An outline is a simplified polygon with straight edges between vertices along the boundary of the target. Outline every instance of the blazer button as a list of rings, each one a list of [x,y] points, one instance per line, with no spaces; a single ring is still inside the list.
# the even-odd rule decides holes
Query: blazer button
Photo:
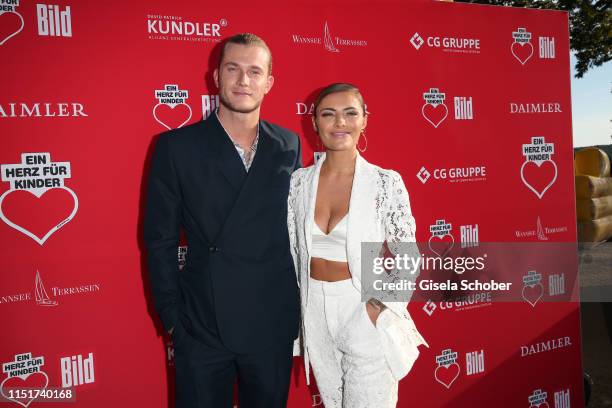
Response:
[[[209,248],[209,252],[219,252],[219,248],[215,246],[210,246]]]

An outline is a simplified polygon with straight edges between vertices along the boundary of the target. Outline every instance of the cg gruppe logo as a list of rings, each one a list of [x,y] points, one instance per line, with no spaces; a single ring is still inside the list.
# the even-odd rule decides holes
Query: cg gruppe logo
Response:
[[[486,181],[487,175],[486,170],[486,166],[455,167],[449,168],[435,168],[430,171],[424,166],[422,166],[417,173],[416,176],[422,184],[425,184],[432,179],[437,181],[455,183],[482,181]]]
[[[474,38],[455,37],[449,36],[443,36],[436,34],[423,36],[416,31],[409,40],[410,44],[418,51],[424,46],[428,48],[441,50],[443,52],[451,53],[474,54],[480,54],[480,39]]]

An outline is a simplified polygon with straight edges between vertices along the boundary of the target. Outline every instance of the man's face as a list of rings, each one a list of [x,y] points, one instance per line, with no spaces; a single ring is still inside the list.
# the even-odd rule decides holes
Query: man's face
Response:
[[[228,44],[219,68],[215,70],[214,75],[215,82],[219,90],[220,101],[225,107],[234,112],[249,113],[259,108],[265,95],[269,92],[275,80],[268,71],[270,57],[266,49],[256,45]]]

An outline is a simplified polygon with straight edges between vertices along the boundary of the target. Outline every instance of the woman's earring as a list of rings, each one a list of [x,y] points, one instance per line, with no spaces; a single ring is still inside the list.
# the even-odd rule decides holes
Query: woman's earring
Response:
[[[368,146],[366,134],[365,131],[365,129],[363,129],[361,134],[360,141],[362,137],[365,141],[365,145],[363,148],[363,149],[359,147],[359,142],[357,147],[359,151],[363,153],[364,152],[367,150],[367,144]]]

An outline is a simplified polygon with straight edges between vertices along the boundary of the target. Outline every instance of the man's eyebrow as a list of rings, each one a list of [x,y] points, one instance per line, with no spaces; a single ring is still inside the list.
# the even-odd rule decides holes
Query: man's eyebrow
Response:
[[[358,108],[353,106],[350,106],[348,107],[341,109],[345,111],[350,110],[358,110]],[[326,108],[322,108],[321,111],[327,110],[336,111],[336,109],[335,108],[327,107]]]

